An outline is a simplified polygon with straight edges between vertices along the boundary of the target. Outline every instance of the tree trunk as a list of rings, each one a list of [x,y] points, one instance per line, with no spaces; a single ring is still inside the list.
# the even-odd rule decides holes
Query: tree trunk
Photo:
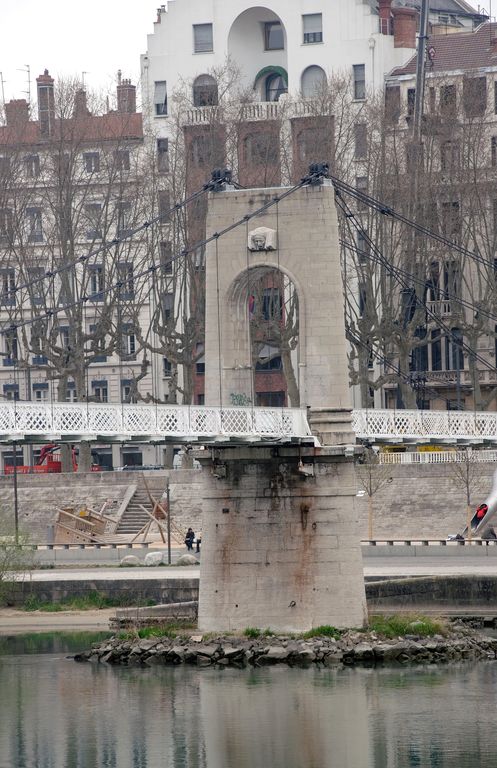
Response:
[[[368,495],[368,539],[371,541],[373,538],[373,500],[371,495]]]
[[[288,348],[281,350],[281,355],[283,371],[286,381],[289,404],[292,407],[300,407],[300,396],[297,382],[291,357],[291,352]]]

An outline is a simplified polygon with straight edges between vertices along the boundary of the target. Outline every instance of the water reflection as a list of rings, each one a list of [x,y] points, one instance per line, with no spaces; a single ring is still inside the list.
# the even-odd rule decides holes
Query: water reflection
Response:
[[[245,671],[182,668],[120,669],[77,664],[59,654],[0,656],[0,768],[409,768],[413,766],[433,768],[494,768],[497,764],[497,730],[496,725],[497,667],[494,663],[418,669],[290,670],[284,667]]]

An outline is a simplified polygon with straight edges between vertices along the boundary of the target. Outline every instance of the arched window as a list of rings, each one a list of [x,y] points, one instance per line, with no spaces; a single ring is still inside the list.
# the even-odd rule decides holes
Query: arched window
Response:
[[[324,71],[320,66],[312,65],[304,70],[301,79],[301,86],[302,96],[305,98],[314,98],[324,86],[326,82],[326,75]]]
[[[276,72],[273,72],[267,76],[265,84],[266,101],[271,102],[279,101],[280,96],[287,93],[287,87],[284,79],[282,75]]]
[[[218,104],[218,89],[216,81],[212,76],[203,74],[197,77],[194,82],[193,87],[193,98],[194,106],[197,107],[214,106]]]

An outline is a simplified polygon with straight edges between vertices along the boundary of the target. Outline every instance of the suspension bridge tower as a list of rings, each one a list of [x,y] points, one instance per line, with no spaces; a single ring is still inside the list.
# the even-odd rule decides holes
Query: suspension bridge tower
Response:
[[[353,462],[355,439],[352,429],[337,222],[332,183],[319,174],[297,189],[235,189],[229,186],[209,194],[207,234],[214,237],[206,253],[206,405],[221,407],[241,403],[255,407],[254,352],[266,339],[251,321],[255,302],[275,295],[275,285],[285,294],[278,299],[279,322],[284,326],[288,296],[295,296],[292,312],[297,307],[298,342],[289,350],[279,349],[298,391],[301,408],[306,409],[312,434],[307,441],[289,439],[265,445],[262,441],[211,449],[204,463],[203,543],[199,600],[199,627],[203,630],[234,630],[249,627],[270,628],[277,631],[303,631],[326,623],[338,627],[359,627],[365,623],[366,607],[360,540],[354,501],[356,490]],[[261,282],[270,288],[258,293],[254,287]]]

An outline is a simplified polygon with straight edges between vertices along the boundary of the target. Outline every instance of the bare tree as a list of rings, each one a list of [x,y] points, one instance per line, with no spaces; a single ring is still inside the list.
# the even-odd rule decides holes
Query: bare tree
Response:
[[[388,465],[381,464],[378,453],[371,448],[366,448],[363,454],[359,458],[356,464],[356,473],[360,484],[367,496],[368,502],[368,539],[373,540],[373,531],[374,515],[373,500],[375,495],[387,484],[391,482],[390,470]]]

